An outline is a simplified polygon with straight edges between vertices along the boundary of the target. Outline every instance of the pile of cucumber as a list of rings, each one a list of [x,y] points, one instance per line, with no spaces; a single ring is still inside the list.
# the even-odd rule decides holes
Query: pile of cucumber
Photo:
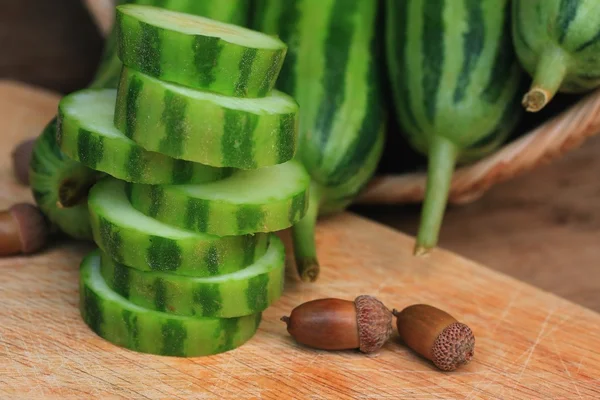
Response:
[[[288,47],[278,39],[240,26],[198,16],[142,5],[131,4],[117,6],[115,27],[118,57],[123,63],[117,88],[87,88],[64,97],[59,104],[54,140],[63,155],[76,164],[102,175],[86,194],[91,235],[98,248],[84,258],[80,270],[80,306],[82,318],[93,331],[111,343],[137,351],[162,355],[187,357],[215,354],[236,348],[255,335],[263,311],[281,296],[284,287],[285,249],[275,232],[291,227],[306,215],[311,177],[294,158],[297,146],[298,105],[292,97],[274,89]]]

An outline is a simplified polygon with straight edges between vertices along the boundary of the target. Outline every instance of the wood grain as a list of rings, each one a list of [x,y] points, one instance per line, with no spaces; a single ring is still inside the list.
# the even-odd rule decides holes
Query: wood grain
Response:
[[[596,313],[445,251],[437,250],[424,259],[411,256],[412,238],[352,214],[343,215],[320,222],[317,240],[324,273],[317,284],[300,283],[289,265],[284,297],[266,311],[259,331],[253,339],[237,350],[211,357],[184,359],[139,354],[116,347],[94,335],[80,319],[78,309],[78,263],[91,246],[73,243],[60,243],[35,256],[0,259],[0,370],[0,399],[177,399],[395,399],[400,398],[523,399],[594,399],[600,396],[600,316]],[[377,296],[389,307],[400,308],[418,302],[425,302],[445,309],[474,330],[477,340],[475,361],[455,373],[441,373],[402,345],[396,336],[373,358],[352,351],[336,352],[317,351],[297,345],[289,336],[279,318],[301,302],[327,296],[350,299],[365,293]],[[0,82],[0,130],[2,134],[0,155],[0,208],[31,197],[27,189],[19,186],[11,176],[8,159],[11,147],[21,138],[35,136],[56,110],[56,97]]]

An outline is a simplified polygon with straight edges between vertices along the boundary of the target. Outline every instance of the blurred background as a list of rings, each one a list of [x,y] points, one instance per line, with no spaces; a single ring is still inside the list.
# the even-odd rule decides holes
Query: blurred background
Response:
[[[450,207],[446,215],[441,235],[440,246],[492,268],[600,312],[600,178],[600,136],[583,143],[582,147],[553,163],[538,167],[534,171],[494,187],[481,198],[468,205]],[[0,0],[0,79],[16,80],[63,94],[85,87],[92,80],[103,46],[103,37],[82,0]],[[411,235],[415,233],[419,217],[419,206],[360,206],[351,207],[353,211]],[[403,143],[392,138],[388,142],[388,149],[380,167],[380,172],[401,172],[405,165],[397,161],[418,159],[414,155],[398,156]]]

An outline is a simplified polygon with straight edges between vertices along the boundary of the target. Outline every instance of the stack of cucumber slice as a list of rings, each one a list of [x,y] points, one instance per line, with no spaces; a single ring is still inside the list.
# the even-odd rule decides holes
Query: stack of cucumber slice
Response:
[[[118,89],[86,89],[65,97],[60,103],[55,140],[65,156],[107,176],[93,185],[88,196],[88,210],[96,249],[82,260],[80,278],[80,302],[82,318],[94,332],[116,345],[147,353],[186,357],[215,354],[238,347],[254,335],[261,319],[261,313],[283,294],[285,253],[282,241],[273,233],[295,225],[307,212],[310,179],[305,169],[293,159],[296,151],[298,105],[292,97],[273,89],[288,47],[276,38],[238,26],[149,6],[125,5],[117,7],[116,21],[118,54],[123,66]]]

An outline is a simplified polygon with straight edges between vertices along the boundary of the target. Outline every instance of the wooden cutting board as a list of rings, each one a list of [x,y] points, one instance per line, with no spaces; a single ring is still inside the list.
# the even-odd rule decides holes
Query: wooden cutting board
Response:
[[[600,399],[600,315],[445,251],[437,250],[424,259],[411,256],[412,238],[349,213],[320,222],[317,245],[324,272],[316,284],[299,283],[289,265],[284,297],[264,313],[263,323],[255,337],[237,350],[211,357],[183,359],[145,355],[118,348],[94,335],[80,319],[78,309],[78,263],[91,246],[73,243],[57,243],[40,255],[0,259],[0,399],[138,399],[396,399],[400,398],[531,399]],[[396,335],[375,357],[351,351],[335,352],[317,351],[299,346],[290,338],[279,318],[301,302],[322,297],[353,298],[361,294],[375,295],[392,309],[423,302],[445,309],[475,330],[476,348],[474,361],[457,372],[442,373],[401,345]],[[36,136],[55,111],[58,98],[53,94],[6,82],[0,84],[0,208],[4,208],[16,201],[32,201],[28,189],[18,185],[12,177],[9,161],[10,148],[22,138]]]

